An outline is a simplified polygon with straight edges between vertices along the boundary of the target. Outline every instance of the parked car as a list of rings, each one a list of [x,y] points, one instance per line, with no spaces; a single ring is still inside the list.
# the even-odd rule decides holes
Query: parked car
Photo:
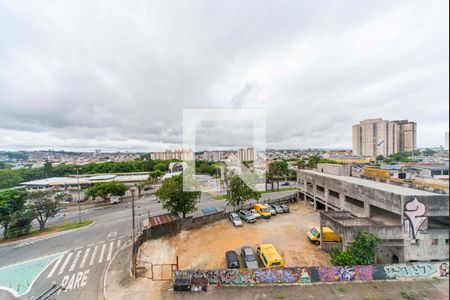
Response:
[[[235,251],[229,250],[231,251],[227,251],[226,254],[227,267],[230,269],[240,268],[240,265],[237,253]]]
[[[231,213],[229,217],[230,221],[232,222],[234,226],[238,227],[242,226],[242,222],[239,216],[235,213]]]
[[[276,215],[277,213],[274,206],[272,205],[268,205],[268,207],[270,211],[271,215]]]
[[[242,220],[246,221],[248,223],[254,223],[256,222],[256,218],[250,211],[246,210],[240,210],[238,213],[238,215],[241,219]]]
[[[251,209],[250,212],[254,215],[256,219],[260,219],[262,217],[255,209]]]
[[[277,214],[282,214],[284,212],[281,206],[277,205],[273,205],[274,208]]]
[[[289,182],[284,182],[279,185],[283,186],[289,186]]]
[[[255,269],[259,267],[258,264],[256,257],[251,247],[242,247],[241,250],[241,255],[244,262],[245,267],[251,269]]]
[[[289,213],[290,212],[290,208],[286,205],[280,205],[280,206],[283,210],[284,213]]]
[[[253,204],[253,208],[257,211],[256,212],[260,214],[262,218],[271,218],[272,213],[271,215],[270,207],[266,205],[260,203],[257,203]]]
[[[277,251],[272,244],[263,244],[257,247],[257,254],[261,259],[262,262],[266,268],[269,268],[284,267],[284,261],[283,259]]]

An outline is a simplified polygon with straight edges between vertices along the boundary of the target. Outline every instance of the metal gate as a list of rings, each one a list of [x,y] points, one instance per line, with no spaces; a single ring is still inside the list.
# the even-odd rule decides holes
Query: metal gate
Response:
[[[151,279],[154,281],[172,281],[172,275],[174,271],[178,270],[178,265],[176,264],[152,264],[151,267]]]

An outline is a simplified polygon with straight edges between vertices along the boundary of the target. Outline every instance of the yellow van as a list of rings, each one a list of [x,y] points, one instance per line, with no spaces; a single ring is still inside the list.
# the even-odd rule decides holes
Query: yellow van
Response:
[[[284,267],[284,261],[276,250],[273,246],[272,244],[263,244],[257,247],[257,254],[260,258],[266,268],[269,268]]]
[[[323,241],[326,242],[341,242],[341,237],[330,228],[328,227],[323,227]],[[320,244],[320,227],[313,227],[307,232],[307,236],[310,241],[316,243],[316,244]]]
[[[261,215],[262,218],[271,218],[271,214],[270,210],[266,205],[258,203],[255,203],[253,206],[257,213]]]

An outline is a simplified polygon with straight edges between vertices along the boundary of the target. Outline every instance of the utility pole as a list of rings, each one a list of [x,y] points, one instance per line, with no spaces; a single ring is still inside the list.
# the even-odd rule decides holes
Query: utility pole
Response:
[[[133,266],[132,270],[133,274],[133,277],[136,278],[136,264],[135,245],[135,214],[134,195],[135,190],[131,190],[132,202],[131,209],[132,207],[132,262]]]
[[[80,201],[81,203],[81,198],[80,194],[81,188],[79,181],[79,168],[75,169],[77,170],[77,176],[78,192],[78,215],[79,223],[81,223],[81,206]]]

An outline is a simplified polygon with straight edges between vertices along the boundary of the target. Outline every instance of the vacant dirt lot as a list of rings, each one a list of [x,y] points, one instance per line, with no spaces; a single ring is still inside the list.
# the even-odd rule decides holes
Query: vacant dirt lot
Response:
[[[259,219],[255,224],[245,224],[239,228],[233,227],[229,220],[223,220],[196,230],[184,231],[175,236],[151,241],[144,243],[141,248],[141,258],[153,263],[174,263],[177,255],[179,257],[180,269],[203,269],[226,268],[225,255],[226,250],[234,250],[238,252],[242,246],[251,246],[254,250],[257,245],[264,243],[272,243],[285,260],[286,266],[313,266],[330,264],[330,258],[328,254],[320,250],[317,246],[310,243],[306,237],[306,232],[312,227],[317,225],[319,221],[319,215],[311,208],[300,203],[290,205],[291,213],[273,216],[270,220]]]

